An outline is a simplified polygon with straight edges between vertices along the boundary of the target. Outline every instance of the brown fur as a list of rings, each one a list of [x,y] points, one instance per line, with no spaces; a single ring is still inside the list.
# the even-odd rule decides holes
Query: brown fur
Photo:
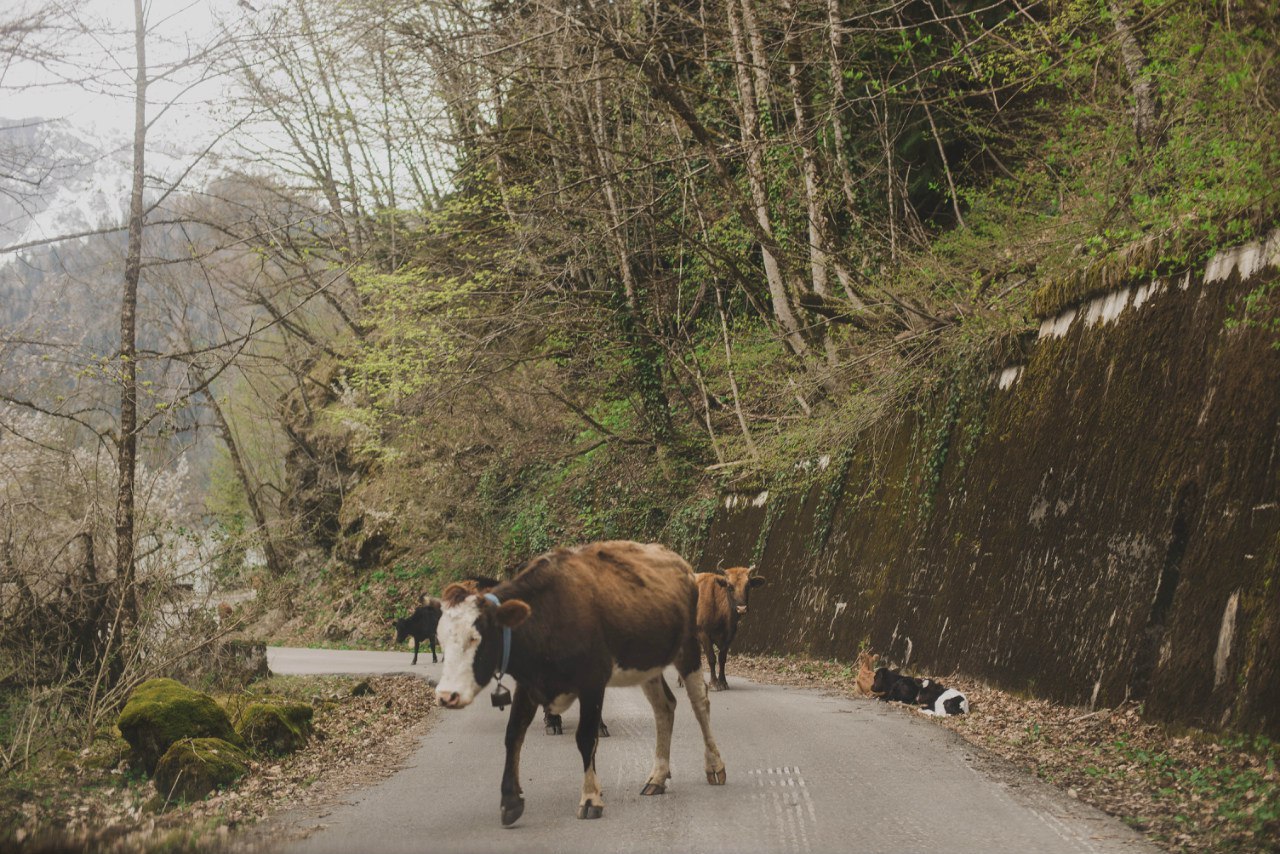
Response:
[[[561,627],[580,637],[593,635],[611,651],[622,669],[641,669],[672,661],[684,638],[683,614],[694,594],[692,568],[680,557],[661,545],[616,541],[594,543],[572,549],[557,549],[530,562],[517,577],[493,590],[505,602],[512,596],[539,595],[541,623],[548,628]]]
[[[719,690],[728,688],[724,672],[729,647],[736,635],[739,620],[745,615],[751,588],[764,583],[764,578],[752,575],[753,567],[733,567],[725,570],[723,575],[716,573],[699,573],[694,577],[698,588],[698,607],[697,611],[698,639],[710,667],[711,688]]]
[[[869,650],[864,650],[858,657],[859,668],[856,678],[856,686],[860,694],[870,696],[872,693],[872,685],[874,680],[876,660],[875,654]]]

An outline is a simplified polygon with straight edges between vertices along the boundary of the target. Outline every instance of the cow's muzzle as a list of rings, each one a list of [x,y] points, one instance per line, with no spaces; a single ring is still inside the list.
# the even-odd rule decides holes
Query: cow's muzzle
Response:
[[[745,605],[738,605],[736,610],[739,615],[745,615],[749,608]]]
[[[454,691],[443,691],[437,690],[437,701],[441,707],[455,709],[462,708],[467,704],[458,692]]]

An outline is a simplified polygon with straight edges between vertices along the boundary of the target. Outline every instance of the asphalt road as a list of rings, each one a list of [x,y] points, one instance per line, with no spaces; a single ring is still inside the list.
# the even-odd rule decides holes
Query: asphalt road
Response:
[[[364,851],[397,852],[797,852],[840,851],[945,854],[979,852],[1155,852],[1129,828],[969,745],[944,728],[876,701],[832,698],[813,691],[764,685],[730,677],[731,691],[711,694],[713,727],[728,771],[728,785],[717,788],[704,783],[701,736],[681,690],[672,747],[673,778],[665,796],[638,796],[651,764],[654,742],[652,714],[639,688],[609,689],[604,715],[613,737],[601,740],[596,759],[606,804],[602,820],[576,820],[582,773],[573,737],[577,706],[565,715],[565,736],[544,736],[538,719],[530,729],[521,762],[526,811],[514,828],[501,828],[498,808],[506,715],[489,707],[487,694],[466,710],[443,712],[403,769],[321,814],[285,816],[280,833],[309,835],[283,849],[293,854]],[[280,673],[412,673],[434,679],[440,672],[427,655],[409,668],[410,654],[271,648],[268,653],[271,670]]]

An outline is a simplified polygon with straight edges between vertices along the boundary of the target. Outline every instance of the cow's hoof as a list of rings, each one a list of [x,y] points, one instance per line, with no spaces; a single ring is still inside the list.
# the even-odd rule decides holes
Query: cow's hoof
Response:
[[[604,738],[610,737],[609,731],[606,725],[602,722],[600,723],[598,736]]]
[[[577,819],[597,819],[603,817],[603,805],[587,804],[580,805],[577,815]]]
[[[665,794],[666,789],[665,784],[646,783],[641,792],[641,796],[648,796]]]
[[[726,770],[722,768],[718,771],[706,771],[707,782],[712,785],[725,785],[727,778]]]
[[[725,689],[721,683],[714,681],[708,684],[708,690],[717,692]]]
[[[516,822],[523,814],[524,806],[524,801],[522,797],[517,796],[510,798],[504,798],[501,804],[500,812],[501,816],[501,822],[503,826],[509,826]]]
[[[728,690],[729,688],[727,681],[722,680],[719,684],[718,690]]]
[[[560,725],[546,725],[545,729],[546,735],[563,735],[563,727]]]

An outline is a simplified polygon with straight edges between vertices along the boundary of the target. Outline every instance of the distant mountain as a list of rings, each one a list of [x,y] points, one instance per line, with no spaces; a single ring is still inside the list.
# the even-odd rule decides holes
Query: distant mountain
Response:
[[[127,140],[110,138],[90,129],[75,127],[62,120],[49,121],[35,117],[21,120],[0,119],[0,245],[11,245],[94,229],[122,222],[128,203],[130,180],[129,150]]]
[[[23,244],[125,223],[132,184],[132,140],[118,133],[103,133],[94,128],[72,124],[64,120],[45,120],[38,117],[18,120],[0,118],[0,246]],[[147,155],[148,197],[154,197],[182,174],[191,162],[190,156],[168,150],[157,140],[149,144]]]

